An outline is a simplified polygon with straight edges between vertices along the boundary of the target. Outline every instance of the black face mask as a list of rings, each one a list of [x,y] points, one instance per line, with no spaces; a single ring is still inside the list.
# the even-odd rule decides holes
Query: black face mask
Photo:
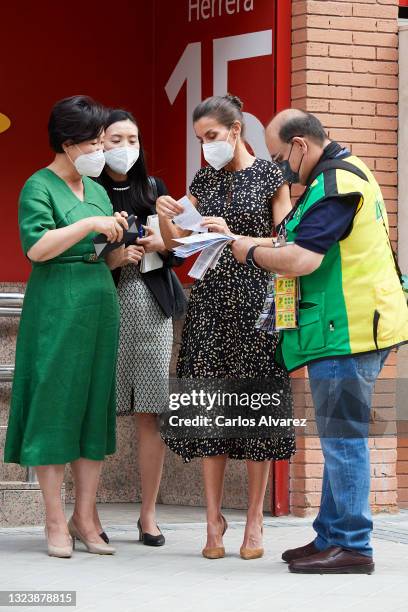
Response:
[[[293,143],[292,143],[288,158],[287,160],[279,161],[276,162],[280,169],[282,173],[284,180],[289,184],[293,184],[300,183],[299,171],[303,160],[304,152],[300,161],[299,166],[297,171],[292,170],[289,161],[290,157],[293,147]]]

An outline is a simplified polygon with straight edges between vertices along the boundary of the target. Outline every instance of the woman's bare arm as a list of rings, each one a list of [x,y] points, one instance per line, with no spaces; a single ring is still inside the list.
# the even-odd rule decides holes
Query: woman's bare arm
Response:
[[[127,229],[128,225],[126,219],[117,213],[113,216],[95,216],[82,219],[66,227],[48,230],[27,252],[27,256],[34,262],[40,262],[52,259],[64,252],[87,236],[91,232],[96,232],[105,234],[109,242],[121,241],[123,236],[123,228]]]
[[[66,227],[49,230],[31,247],[27,253],[28,258],[35,262],[47,261],[59,255],[77,243],[88,235],[93,229],[93,218],[84,218]]]
[[[292,209],[292,204],[290,196],[290,191],[287,182],[280,187],[276,191],[272,199],[272,206],[273,222],[276,227],[288,214]]]
[[[292,209],[292,203],[291,203],[289,187],[286,183],[280,187],[278,189],[272,199],[272,210],[273,220],[275,227],[283,220]],[[253,241],[257,245],[270,247],[273,245],[272,240],[269,236],[268,238],[254,238]]]
[[[160,230],[166,249],[171,250],[176,246],[174,239],[185,237],[190,235],[193,232],[177,227],[172,221],[173,218],[184,210],[182,205],[169,196],[160,196],[156,203],[156,209],[159,216],[159,220]],[[190,194],[188,196],[193,205],[197,207],[197,199]]]

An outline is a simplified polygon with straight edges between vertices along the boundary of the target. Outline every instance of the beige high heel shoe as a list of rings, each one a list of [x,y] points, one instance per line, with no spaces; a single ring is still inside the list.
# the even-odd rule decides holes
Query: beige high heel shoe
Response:
[[[264,549],[263,547],[257,548],[249,548],[241,546],[240,551],[240,557],[245,560],[251,560],[255,559],[260,558],[264,555]],[[263,527],[261,527],[261,533],[263,536]]]
[[[68,528],[73,540],[73,547],[75,551],[76,540],[80,540],[86,547],[89,553],[104,555],[110,555],[115,553],[116,549],[112,546],[105,543],[97,543],[91,542],[84,537],[78,529],[74,522],[73,517],[71,517],[68,523]]]
[[[47,541],[48,555],[53,557],[64,558],[71,558],[73,549],[73,544],[65,546],[56,546],[50,543],[48,539],[48,531],[46,525],[44,529],[46,539]]]
[[[225,550],[224,546],[219,546],[217,547],[205,547],[202,552],[203,557],[210,559],[217,559],[225,557]],[[223,522],[223,529],[222,536],[224,535],[228,527],[228,523],[223,515],[221,515]]]

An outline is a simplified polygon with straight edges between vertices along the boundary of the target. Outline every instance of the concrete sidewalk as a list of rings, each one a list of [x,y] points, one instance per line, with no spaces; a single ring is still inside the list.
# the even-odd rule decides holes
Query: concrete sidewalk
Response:
[[[265,517],[264,539],[265,556],[260,560],[244,561],[238,556],[244,528],[244,512],[234,510],[224,511],[230,526],[224,538],[226,557],[220,560],[205,560],[200,553],[205,537],[204,510],[199,508],[160,506],[158,513],[159,523],[166,537],[166,546],[156,549],[137,543],[136,526],[139,507],[135,504],[105,504],[99,510],[105,527],[118,551],[114,557],[91,556],[80,543],[71,560],[47,557],[43,531],[40,527],[0,529],[0,577],[2,590],[73,590],[77,592],[77,605],[66,610],[108,612],[112,611],[187,612],[282,612],[300,610],[304,612],[328,609],[332,612],[351,610],[362,612],[394,612],[407,610],[408,592],[408,511],[395,515],[382,515],[375,518],[374,544],[376,555],[376,572],[372,575],[291,575],[279,556],[284,549],[309,542],[313,536],[310,519]],[[0,611],[17,609],[9,607],[0,607]],[[29,606],[24,610],[37,610],[41,608]],[[62,610],[53,605],[46,610]]]

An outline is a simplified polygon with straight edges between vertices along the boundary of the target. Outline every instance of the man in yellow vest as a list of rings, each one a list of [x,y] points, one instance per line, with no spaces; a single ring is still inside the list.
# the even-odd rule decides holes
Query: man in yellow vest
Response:
[[[278,162],[287,181],[304,185],[305,191],[278,228],[286,244],[286,248],[271,248],[254,244],[251,238],[242,238],[233,243],[232,249],[237,261],[282,275],[299,277],[300,297],[297,328],[281,331],[280,355],[289,371],[307,365],[324,461],[324,469],[320,510],[313,526],[317,535],[313,542],[301,547],[283,552],[282,558],[289,563],[289,571],[299,573],[370,573],[374,571],[373,553],[370,543],[372,520],[369,503],[370,481],[370,466],[368,442],[370,412],[373,388],[390,349],[408,341],[408,310],[400,280],[400,273],[389,239],[387,214],[380,188],[369,168],[347,149],[329,139],[319,120],[309,113],[288,108],[276,116],[266,130],[266,141],[273,160]]]

